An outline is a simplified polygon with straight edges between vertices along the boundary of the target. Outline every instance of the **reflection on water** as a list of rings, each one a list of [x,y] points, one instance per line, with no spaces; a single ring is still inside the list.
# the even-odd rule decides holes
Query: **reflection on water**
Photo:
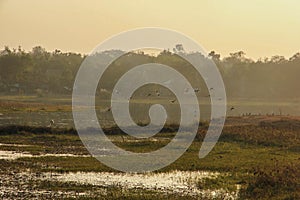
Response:
[[[19,158],[23,158],[42,157],[51,157],[49,156],[58,157],[92,157],[89,155],[84,155],[66,154],[47,154],[33,155],[28,152],[10,151],[6,151],[0,150],[0,159],[11,160],[15,160]]]
[[[222,197],[225,199],[236,199],[238,192],[238,186],[236,192],[230,193],[222,189],[211,190],[207,190],[199,189],[198,185],[203,179],[208,178],[216,178],[220,173],[213,172],[199,171],[171,171],[173,172],[159,173],[145,173],[141,174],[131,173],[90,172],[83,172],[71,173],[59,174],[47,173],[43,175],[47,180],[50,177],[55,180],[63,182],[74,182],[80,184],[88,184],[107,187],[114,186],[120,186],[123,188],[127,188],[132,189],[137,188],[153,190],[160,192],[174,193],[188,195],[195,195],[208,198],[218,198]]]
[[[51,199],[78,198],[82,197],[86,199],[98,199],[96,194],[101,194],[101,196],[109,195],[105,189],[110,188],[117,187],[117,190],[125,191],[126,196],[126,189],[143,189],[158,192],[171,194],[193,196],[196,198],[207,199],[224,199],[231,200],[238,199],[238,196],[240,185],[236,185],[236,190],[231,192],[221,188],[217,189],[198,189],[197,184],[206,178],[213,178],[218,177],[219,173],[206,172],[202,171],[187,172],[181,171],[173,171],[165,173],[130,174],[124,173],[94,172],[61,173],[33,173],[29,171],[16,173],[17,172],[4,173],[0,174],[1,183],[0,188],[0,197],[4,199]],[[55,189],[51,188],[52,183],[57,185],[57,181],[68,184],[70,183],[78,185],[74,190],[67,191],[58,187]],[[81,185],[89,185],[91,190],[87,189],[79,193],[76,188]],[[38,189],[40,181],[46,181],[50,188]]]
[[[212,199],[212,198],[233,199],[238,199],[239,185],[236,186],[236,191],[229,192],[221,188],[217,189],[200,189],[199,184],[201,185],[207,178],[212,179],[217,178],[221,173],[217,172],[199,171],[177,171],[155,173],[151,172],[145,173],[128,173],[96,172],[81,172],[59,173],[48,172],[39,174],[35,177],[33,173],[23,172],[19,174],[14,173],[8,174],[17,177],[19,182],[21,177],[36,181],[40,180],[55,181],[70,183],[75,183],[79,185],[90,185],[99,186],[107,188],[112,186],[116,186],[127,189],[140,189],[153,190],[157,192],[195,196]],[[59,157],[90,157],[90,155],[59,154],[49,154],[33,155],[28,152],[16,151],[4,151],[0,150],[0,159],[13,160],[20,158],[28,158],[52,156]],[[0,193],[5,191],[5,194],[10,193],[8,187],[0,187]],[[0,144],[2,146],[24,146],[17,144]],[[38,194],[42,191],[36,191],[30,189],[30,193]],[[7,180],[8,177],[1,177]],[[9,177],[10,181],[12,177]],[[5,174],[1,175],[5,176]],[[84,195],[84,193],[80,195]]]

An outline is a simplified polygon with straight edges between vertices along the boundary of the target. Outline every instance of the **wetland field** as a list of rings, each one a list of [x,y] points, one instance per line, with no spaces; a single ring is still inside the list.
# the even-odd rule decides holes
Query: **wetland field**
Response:
[[[0,101],[0,199],[7,199],[171,199],[300,199],[300,117],[279,113],[278,106],[271,104],[269,108],[261,104],[266,110],[260,114],[252,110],[250,114],[246,112],[249,106],[256,107],[259,111],[259,103],[248,105],[244,104],[232,103],[236,109],[227,117],[223,131],[218,143],[210,153],[202,160],[197,156],[208,127],[208,121],[204,118],[199,124],[197,135],[189,149],[176,161],[163,169],[149,173],[123,173],[110,168],[101,163],[91,156],[82,143],[73,125],[70,97],[49,98],[1,96]],[[105,131],[109,139],[118,146],[129,151],[140,152],[148,152],[165,146],[176,135],[176,128],[172,124],[165,126],[159,134],[147,139],[137,139],[123,133],[116,126],[110,125],[108,116],[103,116],[107,121],[107,127]],[[294,106],[289,104],[281,104],[280,108],[285,111],[285,107]],[[54,126],[48,126],[51,119],[55,121]],[[103,149],[103,154],[109,153],[110,149]],[[105,106],[98,109],[105,110]]]

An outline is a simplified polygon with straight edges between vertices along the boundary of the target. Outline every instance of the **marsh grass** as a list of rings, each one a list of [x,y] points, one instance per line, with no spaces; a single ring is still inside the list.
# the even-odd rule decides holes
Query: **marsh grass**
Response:
[[[187,151],[175,162],[156,172],[168,172],[173,170],[192,171],[204,170],[223,173],[218,178],[201,180],[197,185],[199,189],[223,189],[234,192],[237,184],[241,186],[240,199],[299,199],[300,184],[300,152],[299,121],[286,119],[273,121],[267,119],[262,123],[242,125],[225,126],[219,141],[207,157],[199,160],[198,153],[207,129],[207,123],[203,123],[200,127],[196,138]],[[0,127],[0,137],[1,143],[16,144],[26,144],[31,146],[18,147],[14,146],[0,146],[0,150],[27,151],[33,154],[44,153],[58,153],[88,154],[75,130],[71,129],[52,129],[40,127],[29,127],[11,126],[9,127]],[[1,173],[6,173],[10,171],[21,171],[30,169],[34,172],[55,172],[62,173],[83,171],[84,172],[117,172],[102,164],[92,157],[50,157],[19,158],[13,161],[0,160]],[[137,140],[133,142],[131,138],[120,132],[115,127],[108,130],[108,136],[119,146],[127,150],[138,152],[147,152],[165,145],[174,137],[175,133],[167,129],[162,133],[155,136],[153,140]],[[105,193],[97,194],[107,199],[182,199],[175,195],[158,193],[141,189],[131,190],[116,186],[105,188]],[[48,187],[58,191],[60,186],[62,190],[82,191],[87,189],[86,186],[69,185],[53,182]],[[48,183],[40,183],[41,188],[46,187]],[[187,199],[197,199],[194,197],[183,197]],[[123,141],[120,136],[125,137]]]
[[[242,189],[241,194],[241,198],[249,199],[253,198],[253,199],[257,198],[262,199],[300,199],[300,169],[299,164],[289,163],[281,163],[275,159],[275,165],[267,167],[263,166],[257,167],[252,169],[251,177],[248,182],[248,186]]]

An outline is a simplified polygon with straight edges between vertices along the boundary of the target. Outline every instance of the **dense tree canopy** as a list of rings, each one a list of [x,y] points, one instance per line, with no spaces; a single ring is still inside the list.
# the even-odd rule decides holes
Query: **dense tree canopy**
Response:
[[[43,47],[38,46],[33,48],[30,52],[26,52],[20,47],[17,49],[11,49],[7,47],[0,51],[0,93],[5,94],[25,94],[48,95],[71,94],[74,80],[77,72],[85,56],[77,53],[64,53],[59,50],[48,52]],[[211,51],[207,57],[201,56],[207,60],[213,60],[219,68],[224,80],[227,92],[228,98],[296,98],[300,97],[300,92],[298,92],[300,69],[300,53],[296,53],[291,58],[287,59],[282,56],[274,56],[270,58],[259,59],[256,61],[247,58],[245,52],[239,51],[231,54],[227,57],[222,58],[217,52]],[[99,92],[111,92],[111,85],[127,70],[138,65],[151,62],[165,64],[173,67],[189,77],[194,86],[204,87],[200,77],[194,76],[194,72],[187,62],[169,51],[164,51],[156,56],[151,56],[142,52],[132,52],[120,58],[112,64],[110,71],[111,75],[105,82],[104,88],[99,88]],[[96,55],[103,60],[109,56],[120,53],[119,49],[110,51],[102,52]],[[191,53],[186,56],[199,56],[199,53]]]

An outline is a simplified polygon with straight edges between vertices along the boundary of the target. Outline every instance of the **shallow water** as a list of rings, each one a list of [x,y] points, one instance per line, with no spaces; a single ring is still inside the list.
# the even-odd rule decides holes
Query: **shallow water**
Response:
[[[236,199],[238,194],[239,188],[234,192],[230,193],[222,189],[208,190],[199,189],[198,185],[206,178],[210,178],[212,179],[218,177],[221,173],[202,171],[170,171],[172,172],[158,173],[122,173],[100,172],[83,172],[61,173],[43,173],[37,176],[28,172],[17,173],[12,173],[13,177],[24,177],[24,184],[26,183],[25,179],[30,179],[65,182],[74,183],[81,185],[92,185],[106,187],[116,186],[127,189],[143,189],[166,193],[182,195],[200,196],[204,198],[215,198],[213,197],[228,199]],[[8,151],[0,150],[0,159],[13,160],[20,158],[28,158],[52,156],[59,157],[90,157],[90,155],[59,154],[48,154],[34,155],[27,152]],[[30,191],[30,188],[20,192],[22,193],[14,191],[14,187],[8,184],[7,186],[0,186],[0,197],[8,193],[14,196],[21,196],[26,194],[28,196],[31,192],[38,196],[50,194],[50,191]],[[29,146],[31,145],[7,144],[0,143],[0,146]],[[1,174],[4,178],[8,179],[5,174]],[[70,197],[71,196],[76,194],[70,193]],[[17,183],[22,179],[18,179]]]
[[[58,157],[92,157],[89,155],[84,155],[66,154],[45,154],[35,155],[31,154],[28,152],[10,151],[6,151],[0,150],[0,159],[11,160],[15,160],[20,158],[24,158],[43,157],[51,157],[49,156]]]
[[[66,191],[61,191],[42,189],[36,189],[39,183],[39,179],[37,175],[33,173],[24,172],[20,173],[11,172],[9,173],[0,173],[0,199],[15,199],[13,200],[22,199],[58,199],[73,198],[77,198],[83,196],[90,195],[86,192]]]
[[[153,190],[160,192],[174,193],[178,194],[187,195],[194,195],[211,198],[216,197],[223,197],[229,199],[236,199],[237,197],[238,190],[234,193],[229,193],[222,189],[216,190],[201,190],[196,186],[202,179],[207,178],[216,178],[220,173],[213,172],[197,171],[171,171],[173,172],[159,173],[145,173],[141,174],[133,173],[116,173],[102,172],[98,173],[94,172],[82,172],[72,173],[58,174],[48,173],[44,174],[45,179],[50,179],[63,182],[74,182],[80,184],[88,184],[107,187],[112,186],[119,186],[123,188],[135,189],[136,188],[144,189]]]
[[[4,143],[0,143],[0,146],[6,146],[19,147],[28,147],[33,145],[29,145],[17,144],[10,144]]]
[[[81,196],[86,197],[92,197],[100,193],[100,194],[105,195],[106,193],[105,189],[114,186],[125,191],[128,189],[142,189],[162,193],[175,194],[178,196],[188,195],[206,199],[212,199],[216,198],[220,199],[237,199],[239,190],[238,186],[236,191],[230,193],[222,189],[210,190],[202,190],[198,189],[196,184],[203,178],[213,178],[219,175],[219,173],[204,172],[198,171],[193,172],[175,171],[164,173],[155,173],[137,174],[119,173],[99,172],[101,173],[89,172],[67,173],[63,174],[55,173],[40,173],[38,174],[27,171],[25,172],[17,173],[13,172],[5,174],[0,174],[0,198],[9,199],[46,199],[60,199],[68,197],[77,197]],[[101,186],[95,188],[92,190],[83,191],[79,193],[73,190],[65,191],[41,189],[37,189],[32,186],[37,185],[42,181],[53,182],[70,183],[78,185],[88,185]]]
[[[72,112],[53,111],[53,112],[40,111],[36,112],[20,111],[11,111],[11,112],[0,113],[0,126],[11,125],[17,125],[40,126],[49,126],[51,120],[55,121],[54,127],[61,128],[67,128],[74,127]],[[300,115],[300,107],[297,102],[247,102],[243,101],[239,102],[237,101],[235,102],[228,102],[228,107],[227,116],[240,116],[245,114],[260,115],[272,114],[279,115],[279,114],[286,115]],[[131,110],[131,114],[133,118],[137,119],[141,122],[145,122],[146,118],[148,119],[148,107],[141,104],[136,104],[135,108]],[[97,115],[99,120],[101,120],[101,125],[106,126],[110,126],[114,123],[112,116],[110,112],[105,112],[97,111]],[[208,120],[210,117],[210,105],[204,104],[200,104],[200,109],[201,113],[200,115],[202,120]],[[170,109],[169,117],[172,118],[181,115],[176,110]],[[230,110],[231,106],[235,106],[233,110]]]
[[[55,122],[55,126],[58,127],[65,128],[74,127],[73,122],[72,113],[70,112],[11,112],[3,114],[0,118],[0,126],[11,125],[17,125],[38,126],[45,126],[43,127],[49,126],[50,122],[50,120],[54,120]]]

